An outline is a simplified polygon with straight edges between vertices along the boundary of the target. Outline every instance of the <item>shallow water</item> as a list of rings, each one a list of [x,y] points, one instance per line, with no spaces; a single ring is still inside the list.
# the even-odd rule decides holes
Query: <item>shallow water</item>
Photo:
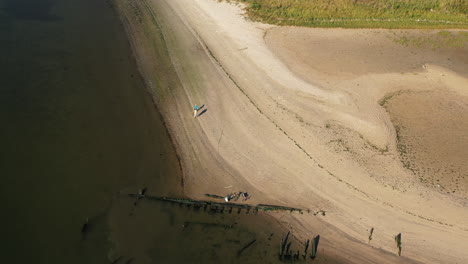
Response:
[[[0,110],[2,149],[0,163],[2,182],[0,192],[3,206],[1,254],[3,263],[107,263],[109,243],[108,212],[116,193],[123,189],[135,190],[144,186],[151,187],[164,184],[165,193],[176,193],[180,180],[178,163],[162,123],[138,76],[125,35],[111,7],[105,1],[81,0],[1,0],[0,5],[0,44],[2,52],[0,63]],[[80,230],[88,217],[93,227],[88,238],[83,238]]]

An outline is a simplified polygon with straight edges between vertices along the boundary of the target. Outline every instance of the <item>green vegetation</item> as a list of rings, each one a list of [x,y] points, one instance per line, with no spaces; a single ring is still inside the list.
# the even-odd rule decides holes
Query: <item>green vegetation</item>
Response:
[[[321,27],[371,28],[468,28],[468,1],[464,0],[236,0],[247,4],[247,12],[250,17],[255,20],[273,24]]]
[[[468,32],[464,31],[452,32],[444,30],[432,35],[420,35],[420,36],[402,33],[397,35],[394,31],[392,39],[397,43],[407,47],[409,46],[413,47],[422,48],[438,49],[443,48],[460,48],[465,47],[468,43]]]

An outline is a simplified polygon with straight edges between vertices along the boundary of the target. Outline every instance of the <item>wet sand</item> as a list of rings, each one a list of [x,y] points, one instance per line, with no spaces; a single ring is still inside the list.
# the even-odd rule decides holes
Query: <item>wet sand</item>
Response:
[[[282,28],[245,21],[238,6],[210,0],[191,1],[187,0],[130,2],[121,0],[117,2],[123,16],[142,74],[166,121],[181,159],[184,176],[184,192],[188,197],[202,199],[205,193],[223,194],[227,186],[253,193],[252,203],[269,203],[327,211],[326,216],[300,215],[273,215],[282,225],[294,230],[297,238],[303,240],[316,234],[323,236],[323,250],[346,263],[431,263],[435,262],[456,263],[468,258],[464,245],[468,238],[466,220],[468,214],[464,200],[428,187],[403,166],[399,155],[395,129],[387,112],[379,103],[387,95],[409,87],[418,91],[444,89],[465,96],[466,78],[458,73],[464,64],[463,50],[441,52],[455,59],[453,70],[445,68],[450,62],[439,63],[439,55],[432,55],[433,60],[420,60],[420,56],[405,56],[414,50],[402,48],[383,32],[360,30],[349,31],[339,30]],[[208,112],[196,119],[191,116],[194,104],[205,105]],[[403,236],[403,254],[399,257],[394,238],[400,232]],[[335,48],[350,62],[342,67],[331,43],[344,45]],[[383,46],[381,56],[372,49],[374,40]],[[311,51],[307,41],[300,42],[300,38],[319,41]],[[370,242],[368,237],[371,228],[377,231]],[[370,38],[369,42],[353,41],[364,36]],[[411,60],[403,65],[398,61],[403,58]],[[332,72],[335,67],[341,71]],[[313,58],[304,60],[298,57]]]

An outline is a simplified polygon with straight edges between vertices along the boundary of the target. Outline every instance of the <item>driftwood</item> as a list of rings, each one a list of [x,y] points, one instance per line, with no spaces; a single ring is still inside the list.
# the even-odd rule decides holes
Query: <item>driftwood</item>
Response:
[[[265,211],[280,211],[280,210],[293,212],[294,211],[302,212],[305,209],[302,209],[296,208],[283,206],[271,205],[264,204],[260,204],[256,206],[259,209]]]
[[[241,249],[238,251],[237,256],[240,256],[242,253],[244,251],[251,246],[256,242],[256,239],[254,239]]]
[[[212,198],[220,199],[224,199],[225,197],[217,195],[209,194],[205,194],[205,196]]]
[[[371,228],[369,238],[369,242],[368,240],[369,244],[372,239],[372,237],[374,230],[374,228]]]

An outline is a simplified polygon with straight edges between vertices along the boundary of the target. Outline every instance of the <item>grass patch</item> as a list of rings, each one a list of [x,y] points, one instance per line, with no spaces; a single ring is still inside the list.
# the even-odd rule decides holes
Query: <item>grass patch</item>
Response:
[[[402,90],[396,92],[390,93],[386,95],[380,100],[378,102],[379,105],[385,108],[386,108],[386,105],[389,101],[391,99],[395,96],[400,95],[403,91],[400,91]]]
[[[460,48],[464,47],[468,45],[468,32],[464,31],[460,31],[454,32],[444,30],[440,31],[436,34],[416,36],[408,33],[401,33],[397,35],[394,31],[392,36],[390,37],[393,41],[403,46],[408,47],[425,48],[429,48],[434,50],[442,48]]]
[[[246,10],[249,16],[254,20],[272,24],[301,26],[324,27],[367,28],[468,28],[468,1],[464,0],[329,0],[325,1],[317,0],[236,0],[247,4]]]

